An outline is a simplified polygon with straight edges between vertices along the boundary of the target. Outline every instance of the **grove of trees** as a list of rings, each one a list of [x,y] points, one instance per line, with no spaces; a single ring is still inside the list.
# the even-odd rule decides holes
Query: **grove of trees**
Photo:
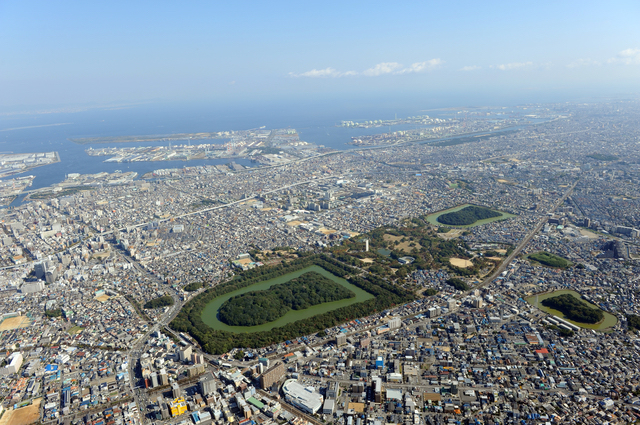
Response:
[[[192,292],[196,291],[204,286],[204,284],[203,283],[199,281],[195,281],[188,284],[184,287],[184,291],[191,292]]]
[[[170,306],[174,304],[174,301],[172,297],[168,295],[166,295],[151,300],[145,303],[143,307],[145,309],[153,309],[163,307]]]
[[[254,326],[273,321],[284,315],[290,310],[300,310],[308,308],[314,305],[355,297],[353,292],[336,283],[316,272],[310,271],[285,283],[275,285],[265,290],[248,292],[231,298],[224,303],[219,310],[218,317],[222,322],[232,326]]]
[[[186,332],[196,339],[205,351],[214,354],[221,354],[237,347],[259,348],[278,342],[294,339],[300,336],[315,333],[342,323],[415,300],[414,294],[374,276],[356,277],[359,271],[337,261],[324,254],[312,254],[293,260],[287,265],[280,264],[272,267],[259,267],[241,273],[233,279],[214,288],[208,289],[189,301],[170,324],[171,329],[181,332]],[[268,331],[248,333],[235,333],[213,329],[204,323],[201,316],[203,310],[210,301],[221,295],[252,284],[302,269],[311,265],[317,265],[337,276],[345,278],[352,284],[374,295],[372,299],[294,322]]]
[[[560,268],[569,268],[572,264],[571,262],[563,258],[548,252],[541,251],[541,252],[534,253],[529,255],[528,258],[549,267]]]
[[[469,289],[469,286],[462,280],[458,278],[450,278],[445,282],[449,285],[452,286],[456,289],[461,291],[465,291]]]
[[[480,220],[497,217],[499,217],[503,214],[484,207],[480,207],[471,205],[460,210],[440,215],[437,219],[438,222],[447,225],[454,225],[458,226],[465,225],[470,225]]]
[[[604,319],[604,315],[601,309],[591,307],[583,301],[569,294],[564,294],[553,297],[541,301],[541,304],[545,306],[562,312],[566,318],[582,323],[593,324],[597,323]]]
[[[594,154],[587,155],[587,157],[601,161],[613,161],[618,160],[618,157],[613,155],[607,154],[598,153],[594,153]]]
[[[628,315],[626,316],[628,325],[628,329],[633,331],[636,330],[640,330],[640,316],[631,314],[633,315]]]

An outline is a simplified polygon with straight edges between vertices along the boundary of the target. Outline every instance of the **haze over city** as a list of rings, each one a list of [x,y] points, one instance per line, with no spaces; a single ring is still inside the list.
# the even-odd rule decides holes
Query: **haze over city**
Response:
[[[610,425],[640,423],[640,7],[639,2],[267,2],[88,2],[2,1],[0,11],[0,425],[538,425],[559,424]]]

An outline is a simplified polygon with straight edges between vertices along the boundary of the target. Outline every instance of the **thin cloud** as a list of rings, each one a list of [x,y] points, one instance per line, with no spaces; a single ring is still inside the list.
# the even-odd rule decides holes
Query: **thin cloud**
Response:
[[[439,58],[435,58],[427,61],[413,63],[408,67],[396,62],[383,62],[361,72],[355,71],[350,71],[342,72],[330,67],[322,69],[315,69],[302,73],[296,73],[290,72],[288,76],[295,77],[320,78],[334,78],[360,76],[374,77],[391,74],[396,75],[415,73],[419,73],[435,69],[441,66],[445,62]]]
[[[396,62],[383,62],[385,63],[380,63],[371,68],[368,69],[362,72],[363,75],[368,76],[377,76],[394,73],[396,71],[402,68],[402,65]]]
[[[322,78],[335,78],[340,76],[343,74],[330,67],[323,69],[313,69],[309,71],[299,74],[289,73],[290,76],[297,77]]]
[[[628,48],[618,53],[615,58],[612,58],[607,61],[609,63],[620,63],[629,65],[630,64],[640,64],[640,48]]]
[[[471,66],[465,66],[459,70],[463,71],[473,71],[482,69],[482,67],[475,65]]]
[[[394,73],[398,74],[418,73],[437,68],[444,63],[440,58],[436,58],[426,61],[414,63],[410,66]]]
[[[498,69],[504,71],[518,69],[528,67],[533,65],[533,62],[517,62],[519,63],[515,63],[501,64],[494,67]]]

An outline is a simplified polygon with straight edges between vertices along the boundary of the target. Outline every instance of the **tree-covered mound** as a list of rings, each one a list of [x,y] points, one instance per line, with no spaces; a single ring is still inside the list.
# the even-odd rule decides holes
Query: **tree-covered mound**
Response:
[[[569,294],[563,294],[558,296],[549,298],[541,301],[541,304],[545,306],[562,312],[566,318],[582,323],[593,324],[600,322],[604,319],[604,314],[600,309],[591,307],[583,301]]]
[[[597,160],[602,161],[614,161],[618,160],[618,157],[614,155],[598,153],[594,153],[594,154],[587,155],[587,157]]]
[[[166,295],[151,300],[145,303],[143,307],[146,309],[153,309],[163,307],[170,306],[174,304],[174,301],[172,297],[168,295]]]
[[[282,284],[275,285],[266,290],[254,291],[232,297],[223,304],[218,313],[218,318],[223,322],[231,326],[253,326],[271,322],[279,318],[291,310],[302,310],[320,304],[355,297],[353,292],[336,283],[316,272],[307,272],[296,278]]]
[[[234,348],[257,348],[311,334],[345,322],[370,315],[375,312],[391,308],[396,305],[407,303],[415,299],[414,294],[373,275],[359,276],[361,271],[339,262],[325,254],[307,255],[299,252],[300,258],[292,261],[269,267],[265,266],[242,272],[231,280],[209,289],[188,301],[170,324],[171,329],[181,332],[187,332],[194,337],[206,352],[214,354],[222,354]],[[289,323],[283,326],[266,331],[243,333],[237,333],[213,329],[205,324],[202,319],[202,310],[215,298],[233,291],[310,266],[317,265],[337,276],[345,279],[350,283],[371,294],[374,298],[304,319]]]
[[[502,214],[484,207],[480,207],[471,205],[460,210],[440,215],[437,219],[438,222],[447,225],[453,225],[457,226],[470,225],[480,220],[491,218],[500,217]]]
[[[640,316],[631,314],[633,315],[626,315],[628,325],[628,329],[633,331],[636,330],[640,330]]]
[[[569,268],[572,264],[571,262],[559,256],[550,253],[548,252],[542,251],[533,254],[529,254],[528,258],[546,266],[550,267],[559,268]]]

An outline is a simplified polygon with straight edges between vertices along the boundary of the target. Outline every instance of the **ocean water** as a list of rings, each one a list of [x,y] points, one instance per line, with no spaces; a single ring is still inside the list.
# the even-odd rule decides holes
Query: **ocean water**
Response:
[[[0,151],[17,153],[58,151],[61,163],[39,167],[23,174],[36,176],[31,189],[44,187],[63,181],[66,174],[73,173],[87,174],[100,172],[135,171],[141,176],[145,173],[160,168],[180,168],[187,166],[229,163],[228,159],[125,163],[103,163],[109,157],[91,157],[84,152],[90,145],[79,145],[72,142],[68,138],[129,135],[152,135],[233,130],[244,130],[264,126],[268,129],[281,128],[297,128],[302,140],[340,150],[347,149],[352,136],[372,134],[388,131],[390,128],[352,129],[335,127],[342,120],[362,120],[389,119],[426,113],[414,108],[382,107],[348,107],[290,104],[285,103],[274,106],[262,106],[226,108],[220,105],[192,104],[148,104],[125,107],[96,108],[77,112],[67,112],[0,115]],[[95,147],[127,147],[157,145],[168,145],[168,142],[149,142],[91,145]],[[394,126],[392,130],[402,130],[416,126]],[[236,160],[239,164],[250,166],[250,161]]]
[[[258,104],[234,105],[207,103],[151,103],[132,105],[86,108],[74,111],[36,112],[17,114],[0,114],[0,152],[58,152],[61,162],[36,168],[16,176],[35,175],[31,189],[46,187],[64,180],[68,173],[94,174],[99,172],[136,171],[139,177],[148,172],[162,168],[179,168],[190,166],[226,164],[230,159],[124,163],[104,163],[105,157],[91,157],[84,151],[89,147],[127,147],[157,145],[168,145],[168,142],[156,142],[80,145],[70,142],[70,138],[87,137],[137,135],[156,135],[253,129],[263,126],[268,129],[296,128],[302,140],[339,150],[353,148],[348,144],[353,136],[371,135],[384,132],[417,128],[413,125],[360,129],[341,128],[336,126],[343,120],[357,121],[400,118],[417,115],[447,118],[455,116],[455,111],[443,109],[454,105],[441,101],[414,100],[405,102],[354,101],[294,102],[274,102]],[[247,160],[234,160],[239,164],[250,166],[255,165]],[[21,195],[12,205],[17,205],[23,200]]]

